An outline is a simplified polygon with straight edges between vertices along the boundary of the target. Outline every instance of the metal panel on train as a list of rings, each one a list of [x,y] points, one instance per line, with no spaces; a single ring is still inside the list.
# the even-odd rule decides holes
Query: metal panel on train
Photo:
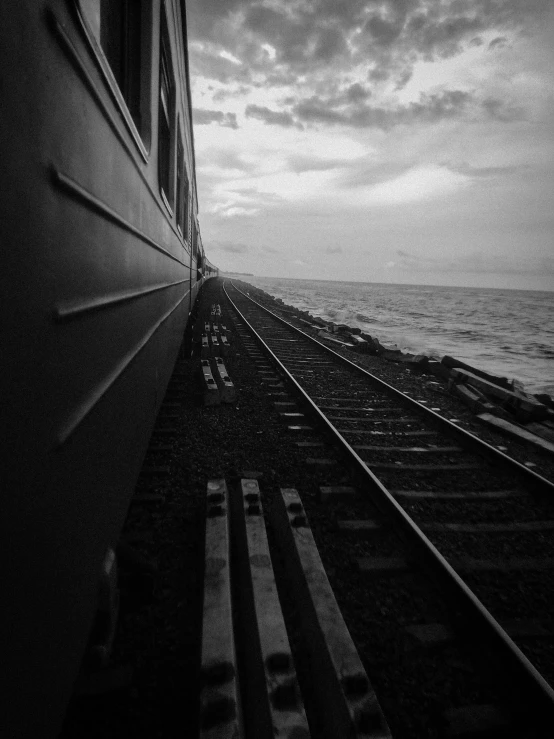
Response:
[[[60,727],[94,616],[100,569],[108,548],[115,547],[152,428],[200,285],[217,271],[206,258],[199,233],[184,1],[22,0],[2,9],[0,28],[2,111],[0,118],[2,283],[3,495],[3,630],[5,645],[2,651],[3,702],[0,732],[5,736],[55,736]]]

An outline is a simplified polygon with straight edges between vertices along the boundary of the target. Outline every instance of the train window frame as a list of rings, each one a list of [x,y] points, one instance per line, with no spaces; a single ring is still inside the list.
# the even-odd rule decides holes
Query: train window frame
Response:
[[[195,218],[192,219],[191,238],[191,254],[192,258],[197,259],[198,249],[198,226]]]
[[[180,125],[180,117],[178,117],[176,143],[176,184],[175,188],[176,196],[175,210],[176,214],[176,227],[184,241],[184,193],[186,190],[184,187],[184,180],[186,179],[185,154],[183,143],[183,138]]]
[[[176,89],[170,39],[164,2],[160,7],[159,47],[158,102],[158,129],[157,133],[158,163],[158,183],[161,196],[172,217],[175,203],[175,181],[176,131],[175,119],[176,97]],[[165,156],[165,162],[162,162],[162,156]],[[166,165],[162,172],[162,164]]]
[[[185,184],[184,207],[184,232],[183,236],[188,245],[190,251],[192,251],[192,247],[190,239],[190,216],[192,211],[191,204],[191,191],[190,180],[185,164]]]
[[[139,44],[130,44],[135,52],[140,58],[140,74],[137,82],[133,82],[134,92],[138,100],[134,117],[127,100],[100,40],[101,30],[99,21],[93,22],[92,16],[96,14],[96,9],[100,10],[102,0],[73,0],[82,30],[104,82],[143,160],[147,162],[150,154],[152,135],[151,94],[152,50],[152,28],[153,24],[152,5],[146,0],[122,0],[126,7],[139,7],[138,14],[134,14],[135,23],[138,15],[141,30]]]
[[[190,252],[189,233],[189,223],[190,209],[189,205],[190,187],[190,183],[186,165],[185,150],[183,143],[185,139],[182,133],[180,117],[177,126],[177,142],[176,149],[177,153],[176,172],[176,221],[178,230],[183,240],[183,246]]]

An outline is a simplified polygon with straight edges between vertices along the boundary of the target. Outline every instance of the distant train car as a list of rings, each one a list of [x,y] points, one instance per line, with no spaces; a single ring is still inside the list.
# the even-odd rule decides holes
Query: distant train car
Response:
[[[115,548],[146,447],[200,285],[218,271],[205,258],[199,233],[184,0],[23,0],[2,4],[0,30],[1,111],[0,116],[1,177],[2,309],[3,526],[3,619],[1,736],[10,737],[49,737],[58,733],[95,613],[99,573],[108,551]]]
[[[205,258],[204,265],[204,274],[206,278],[218,276],[219,273],[218,268],[213,265],[206,259]]]

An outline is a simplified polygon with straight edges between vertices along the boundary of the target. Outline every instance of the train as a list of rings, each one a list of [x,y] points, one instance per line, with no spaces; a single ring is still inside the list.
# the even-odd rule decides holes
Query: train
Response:
[[[3,4],[0,13],[0,73],[2,96],[0,118],[2,285],[2,526],[2,623],[0,736],[50,738],[58,735],[98,610],[99,585],[108,572],[160,405],[192,315],[200,287],[219,272],[206,256],[199,228],[185,2],[181,0],[22,0]]]

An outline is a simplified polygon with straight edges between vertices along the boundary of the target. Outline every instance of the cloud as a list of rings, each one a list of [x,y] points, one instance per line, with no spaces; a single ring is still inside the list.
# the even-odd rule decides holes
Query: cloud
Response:
[[[215,122],[224,127],[228,127],[236,130],[238,127],[237,121],[235,113],[223,113],[222,111],[193,108],[193,116],[194,124],[199,125],[206,125]]]
[[[393,21],[389,21],[377,14],[373,14],[366,23],[362,32],[369,33],[376,43],[385,46],[389,46],[396,40],[402,31],[403,25],[403,18]]]
[[[189,54],[193,79],[201,77],[219,82],[223,84],[251,84],[252,76],[250,68],[244,65],[233,62],[226,56],[222,56],[223,48],[217,44],[202,42],[202,43],[191,41],[189,47]]]
[[[394,178],[374,185],[359,195],[366,204],[376,206],[398,205],[408,203],[440,198],[467,185],[471,182],[470,178],[446,168],[434,165],[414,167]],[[406,253],[399,252],[400,256],[407,257]]]
[[[413,69],[406,69],[399,75],[395,87],[395,91],[399,91],[403,89],[408,83],[413,75]]]
[[[332,77],[357,65],[364,65],[373,82],[386,80],[401,70],[407,76],[418,61],[449,58],[478,43],[482,34],[494,35],[490,48],[495,48],[509,31],[526,32],[538,27],[551,8],[551,0],[445,0],[439,3],[434,0],[306,0],[284,3],[260,0],[195,0],[190,22],[191,56],[194,69],[219,80],[267,84],[269,79],[319,73]]]
[[[246,205],[242,205],[233,197],[224,202],[220,201],[213,204],[208,210],[208,212],[221,218],[225,219],[237,217],[251,217],[257,215],[259,211],[259,209],[255,207],[249,207]]]
[[[344,275],[350,268],[335,243],[350,252],[365,249],[364,235],[368,229],[375,234],[375,259],[382,269],[411,271],[463,269],[446,255],[451,244],[466,252],[486,243],[500,251],[520,245],[546,250],[551,238],[551,216],[547,216],[548,184],[553,156],[548,125],[553,102],[548,95],[552,59],[545,13],[553,8],[553,0],[257,0],[189,0],[189,17],[192,96],[201,109],[195,112],[195,136],[201,207],[206,216],[205,229],[236,242],[263,228],[279,247],[273,228],[287,247],[297,234],[309,253],[323,255]],[[248,236],[252,251],[243,259],[259,254],[269,263],[288,263],[266,252]],[[418,249],[437,256],[439,248],[444,259],[421,266]],[[455,233],[440,232],[448,221],[458,224]],[[350,157],[343,142],[354,142],[358,148]],[[403,256],[395,254],[392,244],[408,248]]]
[[[317,157],[296,155],[294,156],[290,156],[287,161],[290,169],[297,174],[299,173],[311,171],[326,171],[344,167],[350,163],[350,160],[328,159],[324,159]]]
[[[506,45],[508,39],[504,36],[500,36],[502,37],[497,37],[492,40],[491,41],[488,46],[488,49],[491,50],[495,48],[501,48]]]
[[[340,254],[344,253],[342,247],[338,246],[333,246],[335,247],[328,247],[325,249],[325,253],[330,255],[335,254]]]
[[[224,88],[218,89],[212,96],[213,102],[222,102],[228,99],[243,97],[249,93],[252,87],[245,85],[241,85],[237,87],[231,85]]]
[[[255,208],[247,208],[240,206],[228,206],[230,207],[221,208],[217,211],[220,216],[226,218],[231,218],[239,216],[245,216],[247,217],[257,215],[259,211]]]
[[[508,122],[521,119],[525,114],[521,108],[495,98],[486,98],[482,101],[472,92],[461,90],[444,90],[430,93],[421,93],[418,101],[386,107],[382,105],[359,104],[339,106],[341,101],[336,98],[323,98],[315,95],[297,102],[292,106],[292,111],[297,118],[307,123],[350,126],[358,128],[373,128],[388,130],[396,126],[423,123],[427,124],[438,122],[445,119],[462,119],[477,121],[492,119],[499,121]]]
[[[269,0],[195,0],[192,16],[190,52],[193,79],[215,80],[223,86],[211,91],[215,107],[224,99],[251,96],[244,110],[247,118],[261,120],[267,125],[300,130],[306,125],[370,128],[387,131],[397,126],[437,122],[445,118],[506,123],[524,119],[527,114],[522,105],[504,98],[508,94],[492,88],[479,98],[472,89],[447,89],[429,88],[419,99],[400,103],[395,96],[406,88],[413,76],[414,68],[423,61],[446,60],[487,41],[489,50],[499,48],[513,35],[520,36],[537,28],[549,9],[550,0],[444,0],[439,3],[428,0],[296,0],[287,4]],[[200,125],[213,124],[238,129],[237,114],[213,110],[199,110],[194,119]],[[279,102],[270,93],[285,90]],[[292,89],[296,99],[290,104],[285,103]]]
[[[504,176],[509,176],[521,173],[530,167],[526,164],[514,165],[488,166],[473,166],[465,162],[456,164],[450,163],[445,164],[448,168],[461,174],[476,178],[484,178],[489,179]]]
[[[264,106],[260,106],[251,104],[245,108],[245,116],[248,118],[255,118],[261,120],[270,125],[276,125],[286,127],[296,127],[300,129],[304,128],[302,124],[294,119],[290,113],[282,111],[281,112],[272,110]]]
[[[233,150],[229,149],[211,148],[203,151],[203,160],[202,165],[198,168],[206,167],[210,168],[215,166],[219,169],[226,170],[235,170],[241,172],[251,172],[256,167],[251,163],[246,161],[238,154]]]
[[[235,254],[243,254],[248,252],[249,248],[246,244],[237,242],[220,242],[216,241],[214,242],[210,242],[210,251],[220,251]]]
[[[426,255],[397,250],[397,254],[400,258],[394,264],[399,270],[408,272],[470,274],[525,275],[554,275],[554,257],[521,258],[511,255],[500,256],[476,251],[457,257],[432,257]]]
[[[359,83],[353,83],[346,89],[345,96],[348,102],[353,103],[357,103],[365,100],[369,98],[372,94],[370,90],[369,90]]]
[[[520,106],[516,106],[496,98],[488,97],[482,103],[484,109],[490,118],[502,122],[511,122],[525,119],[526,115],[524,109]]]
[[[244,29],[251,32],[256,38],[270,44],[275,51],[275,58],[268,60],[277,64],[296,65],[303,65],[307,63],[328,64],[347,51],[344,29],[340,23],[331,21],[325,17],[325,3],[315,4],[311,9],[306,6],[302,7],[298,5],[277,10],[258,4],[249,7],[246,11],[244,19]]]

